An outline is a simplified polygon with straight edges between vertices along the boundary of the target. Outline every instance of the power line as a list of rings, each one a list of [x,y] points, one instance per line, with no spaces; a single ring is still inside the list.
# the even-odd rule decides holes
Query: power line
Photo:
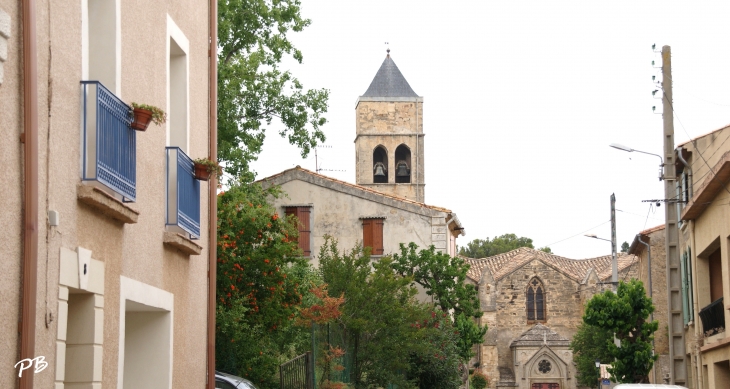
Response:
[[[545,246],[543,247],[548,247],[552,246],[556,244],[572,238],[590,231],[605,224],[610,222],[612,220],[608,220],[596,226],[571,236],[552,243]]]

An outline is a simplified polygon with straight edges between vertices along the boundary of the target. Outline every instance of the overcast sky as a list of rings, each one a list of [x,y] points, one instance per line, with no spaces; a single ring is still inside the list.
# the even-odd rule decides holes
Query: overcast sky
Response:
[[[659,157],[610,149],[609,143],[619,143],[647,152],[662,154],[662,124],[661,101],[652,97],[652,74],[661,80],[661,55],[652,51],[651,44],[672,46],[676,144],[730,124],[730,2],[624,1],[475,1],[467,2],[302,0],[302,15],[313,20],[310,28],[289,36],[304,55],[303,65],[291,61],[284,64],[308,88],[330,89],[328,124],[324,127],[327,148],[318,150],[320,168],[336,170],[321,173],[350,182],[355,182],[355,100],[366,91],[390,47],[391,56],[415,92],[424,98],[426,203],[449,208],[457,214],[467,231],[456,243],[511,233],[532,238],[536,247],[549,245],[555,254],[578,259],[610,254],[610,243],[582,236],[587,233],[610,239],[610,194],[617,195],[617,242],[632,241],[637,232],[664,223],[664,207],[657,209],[642,200],[663,198],[663,184],[658,179]],[[279,124],[271,124],[260,160],[252,165],[260,179],[297,165],[315,170],[314,154],[301,160],[297,149],[278,137]]]

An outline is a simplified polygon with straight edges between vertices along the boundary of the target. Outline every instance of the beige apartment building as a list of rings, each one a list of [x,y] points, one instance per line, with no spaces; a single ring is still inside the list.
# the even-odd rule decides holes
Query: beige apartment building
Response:
[[[726,325],[730,318],[729,305],[723,299],[730,296],[730,263],[728,254],[730,234],[730,144],[730,125],[722,128],[679,145],[676,149],[677,158],[680,162],[677,167],[677,205],[680,216],[679,239],[683,305],[682,309],[685,327],[685,337],[688,366],[688,380],[690,388],[717,389],[730,388],[730,338],[727,334]]]
[[[214,252],[215,234],[210,235],[211,217],[215,217],[215,183],[194,179],[191,159],[215,156],[215,60],[209,61],[209,41],[216,42],[215,3],[204,0],[157,1],[87,0],[73,2],[44,0],[0,0],[0,127],[5,138],[0,144],[3,211],[0,217],[4,230],[0,271],[0,388],[197,388],[206,387],[210,336],[208,264]],[[131,130],[131,102],[155,105],[168,113],[165,125],[151,124],[146,131]]]

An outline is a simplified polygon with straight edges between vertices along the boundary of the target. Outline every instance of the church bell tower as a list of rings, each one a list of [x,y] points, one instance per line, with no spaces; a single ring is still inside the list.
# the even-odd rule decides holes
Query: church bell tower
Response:
[[[423,98],[415,93],[391,58],[388,49],[388,54],[366,92],[358,98],[356,108],[356,184],[382,192],[421,202],[425,202],[424,151],[424,139],[422,118]]]

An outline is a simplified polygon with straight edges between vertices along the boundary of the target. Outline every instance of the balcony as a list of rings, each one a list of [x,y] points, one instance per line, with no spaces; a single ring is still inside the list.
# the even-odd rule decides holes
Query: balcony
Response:
[[[703,325],[703,332],[706,337],[724,331],[725,327],[724,309],[723,298],[721,297],[699,311],[699,315]]]
[[[200,182],[194,178],[193,167],[193,161],[178,147],[166,147],[167,160],[166,165],[166,226],[168,230],[189,235],[191,239],[199,239],[200,235]]]
[[[124,202],[136,202],[136,132],[129,127],[131,121],[130,108],[98,81],[81,81],[82,89],[82,105],[83,109],[82,118],[83,142],[82,180],[107,191]]]

